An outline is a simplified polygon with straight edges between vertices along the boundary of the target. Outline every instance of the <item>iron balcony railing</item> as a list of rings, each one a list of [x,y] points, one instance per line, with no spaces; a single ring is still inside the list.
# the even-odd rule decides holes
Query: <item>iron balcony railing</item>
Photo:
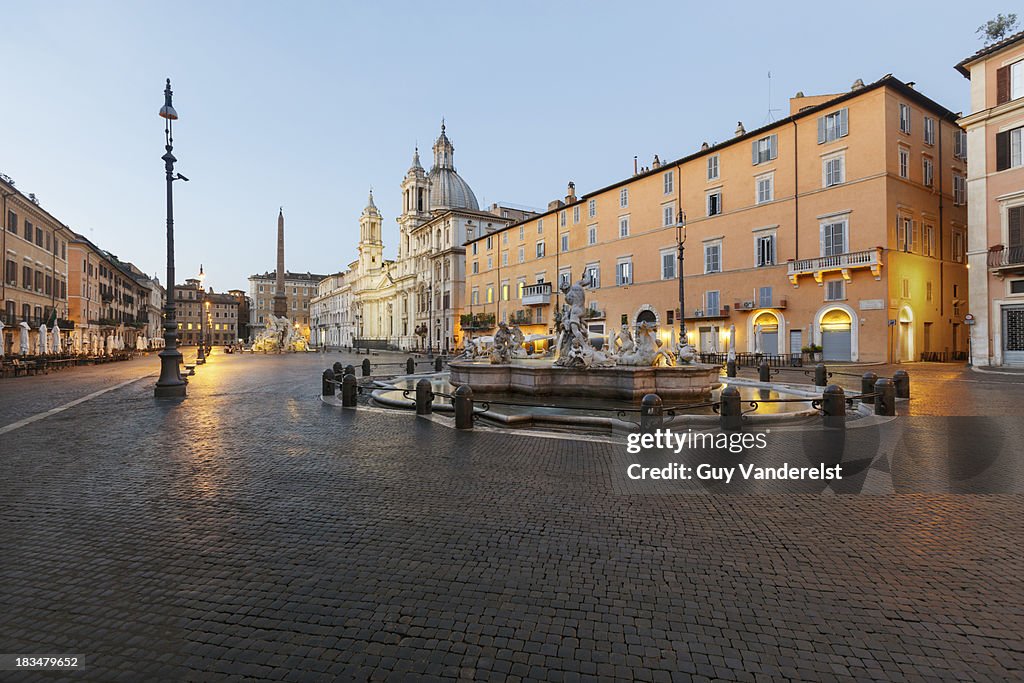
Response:
[[[523,290],[522,304],[527,306],[546,305],[550,304],[552,288],[551,283],[544,282],[531,285],[526,285]]]

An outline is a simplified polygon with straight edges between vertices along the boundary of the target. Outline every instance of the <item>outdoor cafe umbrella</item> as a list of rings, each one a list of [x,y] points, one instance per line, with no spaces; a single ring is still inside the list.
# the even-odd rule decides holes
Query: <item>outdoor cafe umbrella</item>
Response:
[[[727,360],[736,360],[736,331],[735,324],[731,324],[729,330],[729,338]]]
[[[137,350],[141,351],[145,350],[147,346],[146,343],[146,339],[144,335],[139,335],[136,340],[136,346]]]
[[[27,322],[23,321],[19,325],[20,329],[19,336],[19,351],[20,355],[24,356],[29,354],[29,326]]]
[[[4,357],[4,352],[5,340],[3,335],[3,331],[5,326],[2,320],[0,320],[0,357]]]
[[[61,348],[61,344],[60,329],[57,323],[54,323],[52,330],[52,352],[55,354],[60,354],[62,349]]]
[[[39,328],[38,333],[38,351],[39,355],[45,355],[48,353],[47,344],[47,328],[45,323],[42,323]]]
[[[114,348],[114,338],[112,334],[108,334],[106,338],[106,342],[105,347],[107,355],[111,355]]]

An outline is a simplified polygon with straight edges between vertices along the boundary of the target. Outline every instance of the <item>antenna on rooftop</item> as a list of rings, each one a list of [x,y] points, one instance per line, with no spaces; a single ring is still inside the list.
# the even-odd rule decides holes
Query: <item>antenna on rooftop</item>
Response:
[[[767,72],[768,90],[768,110],[766,123],[772,123],[775,119],[774,114],[781,110],[772,108],[772,76],[770,71]]]

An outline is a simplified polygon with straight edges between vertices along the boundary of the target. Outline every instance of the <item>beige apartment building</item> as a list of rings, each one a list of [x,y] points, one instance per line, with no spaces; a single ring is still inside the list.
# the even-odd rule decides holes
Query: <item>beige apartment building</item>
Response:
[[[958,122],[966,129],[968,158],[970,310],[975,322],[971,330],[973,363],[980,366],[1024,365],[1024,31],[986,47],[954,67],[970,81],[971,112]]]
[[[188,278],[184,284],[175,286],[176,319],[178,324],[178,333],[179,343],[183,345],[198,345],[203,336],[212,345],[232,344],[239,340],[239,299],[237,295],[229,293],[216,293],[211,289],[204,291],[200,280],[196,278]]]
[[[284,281],[287,304],[287,316],[293,325],[297,324],[301,333],[308,339],[311,326],[310,303],[317,295],[317,285],[326,276],[319,274],[290,272],[286,270]],[[252,309],[247,331],[242,329],[242,339],[254,339],[266,326],[266,321],[273,312],[273,301],[276,284],[276,270],[250,276],[248,280]]]
[[[736,326],[738,351],[798,355],[806,345],[821,345],[826,359],[839,361],[934,360],[965,358],[964,316],[967,310],[965,146],[956,115],[889,74],[868,86],[858,80],[847,93],[806,97],[800,92],[790,102],[790,116],[750,132],[738,125],[732,138],[666,164],[659,161],[621,181],[577,198],[573,188],[544,213],[467,242],[467,303],[462,328],[474,336],[489,333],[499,320],[517,321],[526,333],[552,333],[554,312],[562,306],[558,283],[589,277],[589,328],[598,335],[646,321],[658,325],[661,337],[671,343],[682,312],[688,339],[703,352],[724,352],[730,326]],[[677,231],[685,234],[685,305],[679,311]]]
[[[4,225],[2,233],[2,248],[4,255],[4,275],[0,289],[0,298],[3,302],[2,320],[4,327],[2,339],[4,354],[18,353],[19,325],[24,320],[30,327],[30,353],[35,353],[38,347],[38,330],[41,323],[52,325],[55,319],[62,330],[68,331],[75,326],[69,317],[67,304],[68,274],[68,242],[73,233],[43,208],[33,194],[24,194],[15,188],[13,180],[0,175],[0,195]]]

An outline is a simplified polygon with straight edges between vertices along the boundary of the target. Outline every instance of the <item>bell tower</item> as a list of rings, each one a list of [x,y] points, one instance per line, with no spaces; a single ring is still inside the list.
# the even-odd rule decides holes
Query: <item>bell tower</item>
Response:
[[[411,232],[417,227],[429,219],[428,203],[429,199],[429,181],[426,173],[420,162],[418,147],[414,151],[412,163],[401,184],[402,196],[402,214],[397,218],[400,228],[398,251],[399,261],[409,257],[411,253],[410,248]]]
[[[360,216],[360,240],[358,248],[360,272],[366,273],[380,269],[382,264],[383,243],[382,238],[382,217],[374,203],[372,189],[369,194],[368,203]]]

